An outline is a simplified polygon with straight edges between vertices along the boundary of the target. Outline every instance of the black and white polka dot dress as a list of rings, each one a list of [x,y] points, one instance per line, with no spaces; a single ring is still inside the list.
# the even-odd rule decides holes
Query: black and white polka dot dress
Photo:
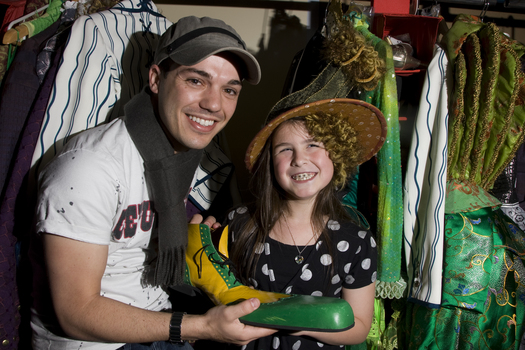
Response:
[[[306,247],[302,254],[304,261],[300,264],[296,263],[295,258],[298,254],[297,248],[293,245],[284,244],[267,237],[265,243],[256,248],[256,253],[261,254],[257,267],[255,278],[253,282],[257,289],[268,291],[284,293],[335,297],[340,298],[343,287],[349,289],[361,288],[368,285],[376,280],[377,256],[376,243],[370,231],[365,230],[350,222],[340,222],[330,219],[327,224],[331,240],[329,248],[325,242],[320,240],[314,245]],[[345,346],[335,346],[321,343],[312,338],[291,336],[284,332],[279,332],[273,335],[254,341],[242,349],[287,349],[295,350],[314,349],[339,349]],[[245,222],[247,213],[243,210],[238,210],[234,213],[230,213],[229,219],[234,219],[230,225],[230,234],[235,238],[236,221]],[[335,264],[333,270],[329,267],[333,260]],[[299,245],[299,250],[305,248]]]

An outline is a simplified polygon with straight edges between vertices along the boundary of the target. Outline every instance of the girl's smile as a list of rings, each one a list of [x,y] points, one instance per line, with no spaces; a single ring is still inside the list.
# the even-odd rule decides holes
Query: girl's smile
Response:
[[[316,177],[316,173],[300,173],[302,174],[297,174],[292,176],[292,180],[293,179],[297,181],[304,181],[312,179],[315,175]]]

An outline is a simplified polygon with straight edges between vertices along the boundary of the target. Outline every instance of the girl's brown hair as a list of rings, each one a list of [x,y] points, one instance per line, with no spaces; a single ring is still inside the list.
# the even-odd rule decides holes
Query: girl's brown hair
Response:
[[[272,134],[268,139],[257,161],[254,165],[250,182],[250,189],[255,197],[254,203],[248,207],[250,218],[244,226],[236,229],[235,240],[230,252],[230,257],[238,273],[237,277],[244,285],[253,285],[249,278],[253,278],[260,254],[256,254],[256,248],[265,241],[273,227],[279,220],[282,214],[288,211],[286,192],[282,189],[275,179],[272,158],[272,143],[273,135],[285,124],[291,124],[297,127],[305,126],[316,141],[327,142],[334,147],[326,147],[334,164],[334,176],[328,185],[320,191],[316,198],[311,219],[311,224],[314,232],[321,232],[320,238],[331,251],[330,236],[326,228],[325,217],[337,220],[351,220],[349,216],[336,195],[336,186],[341,184],[341,177],[351,173],[348,166],[338,166],[334,159],[335,157],[341,164],[343,160],[342,151],[345,155],[350,147],[355,152],[359,152],[356,142],[345,142],[346,147],[341,147],[341,143],[336,140],[341,137],[348,139],[342,133],[352,132],[347,128],[340,128],[339,132],[324,132],[320,133],[320,124],[332,123],[322,116],[313,117],[306,116],[290,119],[282,123]],[[354,169],[358,166],[350,161]],[[337,174],[338,168],[343,171]],[[333,261],[330,267],[333,271]]]

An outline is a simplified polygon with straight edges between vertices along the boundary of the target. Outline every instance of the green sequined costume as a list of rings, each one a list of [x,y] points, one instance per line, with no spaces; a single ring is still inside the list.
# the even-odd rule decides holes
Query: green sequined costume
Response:
[[[405,330],[400,333],[400,349],[518,349],[523,334],[525,318],[525,234],[500,208],[501,203],[488,192],[498,176],[513,158],[516,151],[523,141],[525,122],[524,102],[520,96],[525,77],[521,70],[520,58],[525,47],[507,38],[491,23],[485,24],[473,17],[459,15],[441,43],[448,55],[449,96],[448,171],[443,255],[442,300],[440,307],[434,309],[415,303],[407,303],[402,321]]]

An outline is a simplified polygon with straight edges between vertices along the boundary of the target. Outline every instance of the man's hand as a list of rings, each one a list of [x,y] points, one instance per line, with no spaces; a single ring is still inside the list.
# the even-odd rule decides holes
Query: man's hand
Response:
[[[195,214],[192,218],[189,223],[192,224],[204,224],[208,226],[213,230],[217,229],[217,228],[221,227],[221,223],[217,222],[215,217],[211,216],[207,217],[204,221],[203,216],[199,214]]]
[[[239,318],[252,312],[259,307],[260,301],[256,298],[252,298],[235,305],[227,306],[222,305],[214,307],[207,312],[204,316],[188,315],[184,316],[182,327],[182,338],[186,340],[195,339],[207,339],[240,345],[244,345],[256,339],[270,335],[278,330],[246,325],[240,322]]]

